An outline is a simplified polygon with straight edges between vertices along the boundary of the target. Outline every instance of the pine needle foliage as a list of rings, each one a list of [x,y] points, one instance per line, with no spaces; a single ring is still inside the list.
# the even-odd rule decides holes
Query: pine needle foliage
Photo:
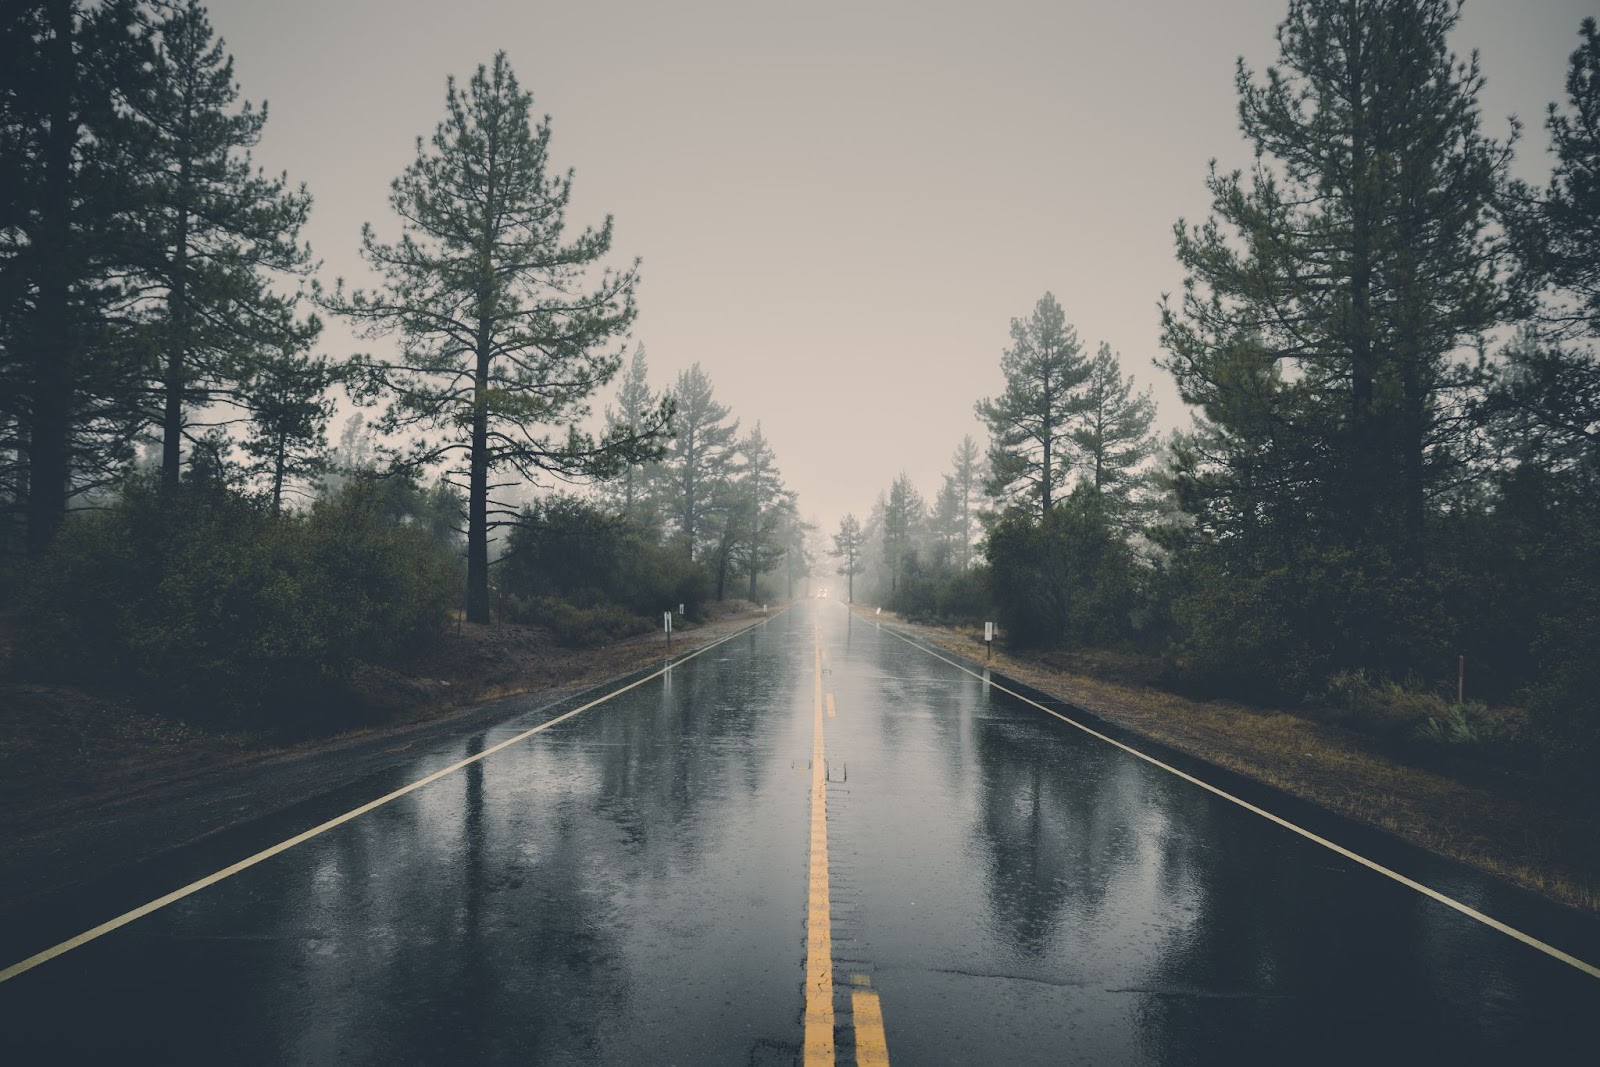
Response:
[[[449,81],[445,117],[427,142],[419,138],[417,158],[393,184],[389,202],[403,227],[398,242],[382,242],[369,224],[363,231],[364,257],[384,281],[381,290],[334,295],[329,303],[371,336],[398,334],[401,354],[398,362],[364,361],[371,387],[391,397],[382,430],[416,436],[403,459],[412,466],[441,465],[468,486],[468,619],[489,620],[488,539],[490,527],[517,521],[515,510],[491,502],[491,478],[498,474],[540,483],[547,475],[564,480],[604,477],[654,454],[669,412],[661,408],[643,425],[618,426],[599,436],[584,430],[593,394],[614,378],[622,363],[621,344],[636,314],[637,265],[590,274],[612,249],[613,222],[569,236],[565,216],[572,192],[572,172],[550,173],[550,120],[533,121],[533,95],[521,88],[503,52],[475,73],[464,90]]]

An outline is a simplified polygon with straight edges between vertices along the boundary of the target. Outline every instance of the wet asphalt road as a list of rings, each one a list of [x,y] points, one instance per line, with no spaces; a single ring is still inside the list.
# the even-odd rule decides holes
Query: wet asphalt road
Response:
[[[838,1062],[854,1059],[853,987],[877,991],[889,1056],[895,1063],[1592,1063],[1600,1053],[1600,980],[1043,713],[830,602],[807,602],[615,697],[0,984],[0,1062],[427,1062],[792,1064],[802,1057],[816,656],[835,713],[824,718],[829,888]],[[538,709],[334,795],[67,896],[0,932],[1,967],[528,729],[568,708]],[[1593,963],[1600,957],[1598,925],[1285,800],[1277,812]]]

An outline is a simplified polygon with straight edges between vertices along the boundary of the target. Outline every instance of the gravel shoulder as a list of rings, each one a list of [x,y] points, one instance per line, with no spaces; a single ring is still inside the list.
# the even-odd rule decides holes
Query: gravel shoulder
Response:
[[[1044,656],[1004,651],[995,647],[993,668],[1129,731],[1263,783],[1496,876],[1578,911],[1600,915],[1600,812],[1574,804],[1529,777],[1487,767],[1462,766],[1457,773],[1407,763],[1370,736],[1281,709],[1260,708],[1219,700],[1199,701],[1156,688],[1110,681],[1049,664]],[[985,654],[979,630],[921,625],[856,605],[854,610],[956,654],[981,660]]]
[[[472,734],[512,717],[665,661],[663,637],[655,633],[588,650],[562,649],[538,629],[509,626],[462,627],[404,672],[370,669],[356,680],[361,699],[382,722],[362,729],[286,745],[255,735],[207,733],[100,696],[60,687],[0,683],[0,918],[37,900],[353,785],[424,749]],[[728,636],[771,616],[739,601],[705,623],[688,625],[674,634],[674,659]]]

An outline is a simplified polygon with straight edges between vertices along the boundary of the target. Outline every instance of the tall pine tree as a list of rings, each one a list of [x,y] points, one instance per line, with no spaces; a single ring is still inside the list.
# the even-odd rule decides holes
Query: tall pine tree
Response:
[[[595,436],[584,430],[593,394],[617,374],[623,357],[612,344],[624,337],[635,315],[636,268],[605,271],[591,289],[588,271],[611,250],[612,219],[567,241],[565,213],[571,194],[571,172],[551,176],[548,171],[549,120],[533,123],[531,94],[521,90],[503,52],[474,74],[464,92],[449,80],[444,118],[427,144],[418,139],[418,157],[393,184],[390,202],[404,229],[398,243],[382,243],[369,225],[363,231],[364,256],[385,282],[378,292],[335,293],[328,302],[371,336],[399,333],[400,361],[364,364],[392,398],[382,426],[387,432],[421,433],[404,458],[410,466],[442,464],[466,481],[468,498],[467,619],[489,621],[488,543],[490,527],[516,521],[515,508],[492,506],[490,478],[500,472],[535,481],[545,474],[567,479],[610,475],[652,453],[666,426],[659,420]]]
[[[671,391],[673,440],[663,461],[663,492],[685,551],[694,559],[702,555],[702,543],[711,540],[707,525],[714,512],[726,511],[730,503],[723,490],[728,480],[739,420],[731,420],[729,408],[715,400],[710,378],[697,363],[680,373]]]
[[[658,397],[649,387],[647,357],[643,344],[637,345],[619,384],[615,405],[607,407],[605,414],[608,434],[626,437],[665,418],[670,419],[672,410],[670,397]],[[625,461],[620,472],[606,483],[608,497],[617,510],[631,519],[643,522],[648,512],[649,478],[653,462],[666,452],[664,441],[654,455],[642,453]],[[653,528],[654,521],[644,524]]]
[[[1278,33],[1280,61],[1259,84],[1241,62],[1237,78],[1242,132],[1257,146],[1258,161],[1248,181],[1238,172],[1210,175],[1214,217],[1200,228],[1177,227],[1178,256],[1188,272],[1181,309],[1163,308],[1163,342],[1184,399],[1226,422],[1233,400],[1223,394],[1245,379],[1259,386],[1266,446],[1245,451],[1278,466],[1270,477],[1305,486],[1323,533],[1393,554],[1413,570],[1422,564],[1427,504],[1461,472],[1463,422],[1456,405],[1479,378],[1456,354],[1497,322],[1505,309],[1500,245],[1490,234],[1490,209],[1509,151],[1481,134],[1477,98],[1482,82],[1475,60],[1459,64],[1447,47],[1459,6],[1447,0],[1294,0]]]
[[[776,567],[784,558],[784,545],[781,538],[786,517],[794,508],[792,496],[784,487],[774,453],[763,433],[759,421],[738,447],[742,470],[739,489],[747,499],[748,526],[745,532],[747,539],[741,553],[748,580],[748,598],[753,602],[757,596],[757,581],[760,575]]]
[[[841,560],[836,572],[847,577],[847,603],[853,603],[853,578],[862,571],[862,558],[865,545],[865,538],[861,524],[853,514],[848,514],[841,520],[838,532],[833,535],[833,547],[828,554]]]
[[[1125,528],[1134,523],[1145,502],[1140,492],[1144,484],[1143,467],[1159,447],[1151,429],[1156,412],[1148,391],[1134,394],[1132,378],[1122,376],[1119,360],[1107,344],[1101,342],[1083,389],[1083,411],[1081,421],[1073,436],[1083,463],[1083,479],[1101,498],[1105,513],[1113,522]]]
[[[974,508],[981,488],[978,463],[979,452],[977,445],[970,434],[965,436],[952,457],[952,468],[951,477],[959,505],[960,532],[957,542],[957,552],[954,560],[963,572],[971,568],[975,512]]]
[[[1002,355],[1001,366],[1007,387],[999,397],[980,400],[975,409],[989,427],[991,476],[985,488],[992,496],[1033,506],[1043,515],[1062,496],[1071,472],[1070,440],[1080,406],[1076,393],[1090,372],[1076,330],[1067,322],[1059,301],[1048,291],[1037,303],[1029,320],[1014,319],[1011,324],[1012,346]]]
[[[240,101],[231,60],[197,0],[173,8],[156,27],[157,41],[148,92],[132,100],[141,118],[140,179],[149,197],[141,269],[147,295],[157,299],[151,318],[161,363],[154,390],[158,398],[163,478],[170,485],[178,481],[189,409],[219,401],[239,403],[257,355],[302,349],[321,331],[316,317],[296,320],[294,299],[275,292],[274,282],[309,271],[310,251],[297,237],[309,214],[310,198],[304,187],[291,191],[284,176],[270,178],[253,168],[250,151],[259,141],[268,111]]]
[[[132,289],[125,282],[137,257],[135,224],[143,208],[133,179],[133,130],[121,102],[144,92],[150,61],[150,40],[137,4],[129,0],[91,4],[67,0],[0,7],[0,450],[0,487],[13,513],[20,510],[25,550],[35,557],[46,549],[74,494],[105,482],[130,458],[132,440],[142,424],[142,348],[131,322]]]

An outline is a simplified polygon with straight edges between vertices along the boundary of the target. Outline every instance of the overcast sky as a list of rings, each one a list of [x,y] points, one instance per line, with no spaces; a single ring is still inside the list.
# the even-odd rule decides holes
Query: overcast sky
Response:
[[[1238,134],[1233,74],[1237,56],[1257,71],[1272,61],[1285,0],[1112,3],[761,2],[492,2],[488,0],[213,0],[208,4],[248,100],[270,101],[270,118],[256,162],[308,184],[315,201],[308,237],[328,279],[370,283],[357,253],[364,220],[394,236],[386,190],[442,116],[446,76],[464,80],[500,48],[553,125],[553,160],[576,171],[569,224],[579,227],[616,216],[615,252],[644,261],[634,339],[645,343],[657,388],[698,360],[746,427],[760,420],[803,511],[831,533],[846,510],[864,517],[876,495],[904,468],[930,501],[964,432],[985,443],[972,403],[1003,388],[998,366],[1011,318],[1026,315],[1042,292],[1053,291],[1090,350],[1104,339],[1157,401],[1163,429],[1189,422],[1168,377],[1151,363],[1158,352],[1158,298],[1181,284],[1171,236],[1175,219],[1205,217],[1205,165],[1247,166],[1250,151]],[[1542,183],[1550,168],[1542,111],[1561,91],[1586,0],[1470,0],[1453,44],[1460,54],[1477,48],[1489,83],[1482,99],[1489,133],[1504,137],[1512,113],[1525,120],[1518,171]],[[330,330],[327,351],[342,356],[352,342]]]

